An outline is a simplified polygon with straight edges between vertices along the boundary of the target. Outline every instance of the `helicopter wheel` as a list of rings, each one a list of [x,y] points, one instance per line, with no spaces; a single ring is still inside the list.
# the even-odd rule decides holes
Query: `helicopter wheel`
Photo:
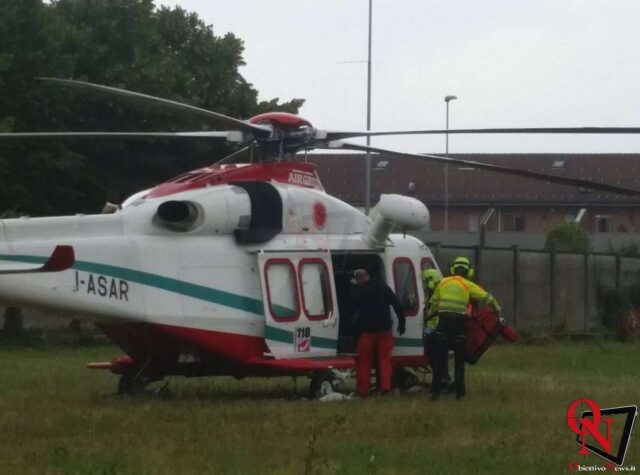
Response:
[[[315,373],[311,379],[309,393],[310,399],[318,399],[331,393],[336,392],[339,381],[332,372],[328,372]]]
[[[414,373],[404,368],[396,368],[393,372],[392,378],[394,387],[399,389],[402,391],[406,391],[420,384],[418,376]]]

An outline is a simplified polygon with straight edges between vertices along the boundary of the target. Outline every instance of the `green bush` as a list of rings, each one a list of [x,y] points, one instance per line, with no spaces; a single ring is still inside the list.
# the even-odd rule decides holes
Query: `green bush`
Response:
[[[557,225],[547,233],[545,244],[545,250],[549,251],[573,253],[587,253],[590,249],[590,242],[589,235],[577,223],[565,222]]]
[[[635,276],[635,282],[617,289],[599,284],[597,286],[597,301],[598,309],[602,324],[606,328],[615,329],[620,341],[633,341],[637,336],[638,330],[634,320],[637,318],[637,313],[640,308],[640,272]]]

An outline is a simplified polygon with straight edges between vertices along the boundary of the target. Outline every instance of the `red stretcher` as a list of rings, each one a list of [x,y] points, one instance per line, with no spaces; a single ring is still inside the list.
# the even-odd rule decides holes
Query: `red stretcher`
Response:
[[[466,320],[466,326],[465,361],[472,365],[477,363],[486,350],[492,345],[500,334],[507,340],[511,342],[517,341],[517,335],[514,329],[508,325],[502,325],[498,316],[495,312],[487,308],[481,308],[474,311],[472,315]]]

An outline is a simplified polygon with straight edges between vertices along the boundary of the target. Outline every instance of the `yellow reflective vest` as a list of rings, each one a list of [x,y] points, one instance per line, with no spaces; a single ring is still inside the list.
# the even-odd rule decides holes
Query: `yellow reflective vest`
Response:
[[[477,302],[478,304],[491,306],[496,311],[500,312],[500,306],[493,296],[478,285],[460,276],[451,276],[441,280],[430,299],[427,315],[429,316],[445,312],[468,315],[468,308],[471,301]]]

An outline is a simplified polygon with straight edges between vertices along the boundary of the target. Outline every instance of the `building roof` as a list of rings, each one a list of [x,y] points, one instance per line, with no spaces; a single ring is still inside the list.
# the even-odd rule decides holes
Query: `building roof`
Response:
[[[640,197],[625,196],[548,183],[526,178],[517,177],[451,165],[449,169],[449,204],[467,205],[480,204],[530,204],[537,205],[565,203],[569,205],[586,204],[640,205]],[[640,190],[640,154],[451,154],[452,157],[539,172],[608,183],[614,185]],[[372,154],[372,203],[377,202],[381,193],[391,193],[406,194],[410,181],[415,183],[416,197],[427,204],[442,204],[444,200],[444,165],[427,161],[393,158],[389,156]],[[326,192],[355,205],[364,204],[364,154],[308,154],[307,159],[317,165],[319,174]]]

